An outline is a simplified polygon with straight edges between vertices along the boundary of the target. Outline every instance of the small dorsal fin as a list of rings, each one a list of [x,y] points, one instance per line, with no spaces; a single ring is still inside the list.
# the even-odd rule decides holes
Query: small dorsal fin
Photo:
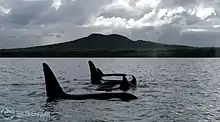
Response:
[[[120,90],[125,91],[129,90],[130,88],[130,84],[125,76],[123,76],[123,78],[122,82],[119,87]]]
[[[134,75],[132,75],[132,81],[131,79],[130,83],[135,86],[137,85],[137,81]]]
[[[104,73],[98,68],[97,67],[97,72],[98,72],[100,76],[104,76]]]

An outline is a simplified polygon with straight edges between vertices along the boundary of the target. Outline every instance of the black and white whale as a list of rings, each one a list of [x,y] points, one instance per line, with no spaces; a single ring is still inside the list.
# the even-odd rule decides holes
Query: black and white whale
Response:
[[[92,61],[88,61],[90,72],[91,76],[90,80],[91,78],[91,83],[94,84],[99,84],[112,86],[118,84],[120,84],[124,81],[122,80],[105,80],[101,77],[110,76],[122,76],[124,77],[129,75],[123,73],[119,73],[105,74],[104,74],[100,69],[95,67],[94,63]],[[132,80],[129,82],[133,85],[131,86],[136,86],[137,82],[135,77],[132,74]],[[103,84],[102,81],[105,81]]]
[[[125,82],[128,82],[129,86],[134,87],[136,87],[137,83],[135,76],[132,75],[132,80],[130,81],[129,82],[125,76],[123,76],[123,80],[104,80],[105,82],[101,84],[103,86],[108,85],[112,85],[121,84]]]
[[[101,77],[108,76],[127,76],[127,74],[121,73],[115,73],[105,74],[98,68],[96,68],[98,72]],[[92,62],[91,61],[91,63],[92,63]],[[94,64],[93,63],[93,65],[94,65]]]
[[[130,89],[136,89],[136,79],[133,75],[133,79],[129,82],[125,76],[123,76],[123,80],[121,81],[116,81],[118,82],[114,81],[113,82],[111,81],[105,82],[99,85],[99,87],[94,90],[101,91],[107,91],[120,90],[124,91],[124,92],[129,90]],[[118,85],[120,86],[117,86]]]
[[[54,74],[50,68],[46,63],[43,63],[43,69],[45,80],[46,88],[46,92],[48,99],[48,100],[52,101],[58,99],[76,100],[94,99],[99,100],[106,100],[114,98],[117,98],[123,101],[128,101],[137,99],[139,98],[134,95],[129,93],[120,93],[122,92],[114,93],[104,93],[86,94],[73,94],[75,95],[65,93],[61,87],[60,86]]]
[[[101,84],[103,85],[99,85],[101,86],[95,90],[100,91],[108,91],[117,90],[121,90],[125,92],[128,91],[132,86],[133,88],[133,84],[130,83],[124,75],[123,78],[123,79],[118,87],[114,87],[114,85],[110,84],[112,85],[105,84],[106,85]],[[110,82],[105,82],[108,83]]]

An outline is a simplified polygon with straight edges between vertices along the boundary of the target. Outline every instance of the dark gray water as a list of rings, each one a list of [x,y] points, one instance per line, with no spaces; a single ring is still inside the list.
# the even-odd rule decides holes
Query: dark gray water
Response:
[[[220,121],[220,59],[161,59],[163,58],[155,59],[118,59],[113,59],[0,59],[0,109],[7,107],[12,107],[16,110],[17,114],[16,118],[12,121],[33,122],[61,121],[68,122],[103,121],[148,122],[197,122]],[[101,68],[105,73],[116,72],[134,74],[138,81],[138,86],[136,90],[128,91],[139,97],[139,99],[129,102],[112,101],[92,100],[81,100],[83,101],[65,100],[56,102],[48,103],[46,101],[44,78],[42,70],[42,62],[47,62],[58,78],[59,82],[66,92],[77,94],[86,93],[92,93],[96,91],[89,89],[89,71],[87,61],[90,60],[94,61],[97,67]],[[4,121],[2,117],[0,121]]]

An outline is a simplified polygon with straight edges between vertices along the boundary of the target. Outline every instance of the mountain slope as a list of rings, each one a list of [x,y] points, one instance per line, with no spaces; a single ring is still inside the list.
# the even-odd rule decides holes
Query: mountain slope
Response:
[[[96,34],[92,34],[87,37],[81,38],[74,41],[50,45],[34,47],[26,48],[24,49],[56,49],[63,50],[82,49],[90,49],[94,50],[107,49],[153,49],[157,48],[170,49],[189,48],[189,46],[171,45],[161,44],[148,41],[139,40],[137,41],[133,41],[123,36],[115,34],[108,35]]]
[[[148,41],[139,40],[137,41],[133,41],[123,36],[115,34],[109,35],[96,34],[92,34],[87,37],[81,38],[74,41],[50,45],[41,46],[24,48],[10,49],[4,49],[0,50],[0,57],[220,57],[220,48],[201,48],[185,46],[177,45],[171,45],[156,43]]]

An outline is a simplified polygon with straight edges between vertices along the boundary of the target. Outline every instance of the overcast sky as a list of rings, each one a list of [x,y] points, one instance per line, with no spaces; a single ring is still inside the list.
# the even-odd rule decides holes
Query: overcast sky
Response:
[[[220,46],[220,0],[0,0],[0,48],[7,48],[22,47],[55,43],[69,41],[86,36],[94,32],[99,33],[108,34],[115,33],[124,35],[134,40],[138,40],[140,39],[170,44],[180,44],[198,46]]]

